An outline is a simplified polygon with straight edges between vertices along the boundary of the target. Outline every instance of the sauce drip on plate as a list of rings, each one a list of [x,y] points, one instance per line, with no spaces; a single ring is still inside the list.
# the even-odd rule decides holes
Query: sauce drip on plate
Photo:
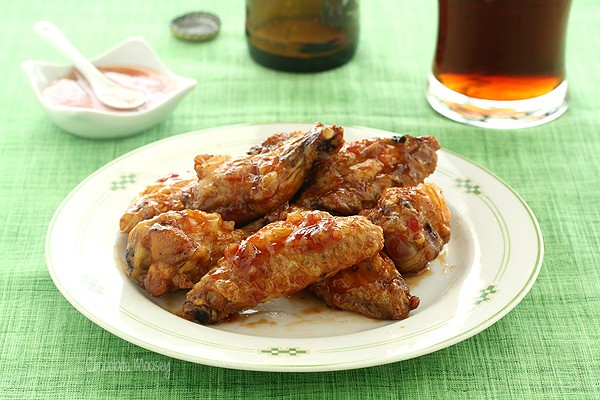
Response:
[[[99,67],[99,70],[108,78],[125,87],[138,90],[146,94],[147,100],[145,104],[133,110],[116,110],[101,103],[94,94],[87,80],[76,70],[61,78],[55,80],[42,92],[46,101],[52,105],[80,108],[86,108],[107,111],[129,112],[145,110],[157,104],[176,88],[176,81],[152,70],[138,67],[120,66]]]

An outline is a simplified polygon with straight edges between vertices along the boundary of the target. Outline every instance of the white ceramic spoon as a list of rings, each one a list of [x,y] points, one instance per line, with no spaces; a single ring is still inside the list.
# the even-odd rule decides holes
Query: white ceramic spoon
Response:
[[[58,50],[71,61],[74,66],[87,80],[98,99],[104,104],[112,108],[125,110],[137,108],[146,102],[146,96],[144,93],[121,86],[107,78],[78,50],[54,24],[46,21],[39,21],[35,23],[33,28],[35,32]]]

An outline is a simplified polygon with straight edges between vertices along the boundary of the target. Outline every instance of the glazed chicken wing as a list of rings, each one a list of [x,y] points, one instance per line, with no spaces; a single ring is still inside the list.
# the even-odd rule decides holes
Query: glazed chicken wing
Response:
[[[304,134],[293,134],[284,142],[274,141],[254,154],[233,158],[218,165],[206,173],[206,163],[212,160],[204,158],[196,158],[196,168],[199,180],[192,190],[192,195],[186,204],[187,208],[220,213],[224,219],[242,223],[258,218],[291,199],[302,185],[315,161],[323,155],[337,151],[343,142],[343,129],[337,126],[327,127],[320,123],[316,123],[311,130]]]
[[[362,261],[358,264],[340,271],[333,276],[311,285],[309,287],[316,295],[324,300],[330,307],[359,313],[368,317],[380,319],[394,319],[398,320],[406,318],[411,310],[417,308],[420,299],[411,295],[402,277],[389,257],[385,253],[381,252],[370,259]],[[307,212],[311,210],[295,205],[287,205],[278,208],[253,224],[260,225],[265,225],[271,222],[286,219],[288,214],[296,212]]]
[[[385,244],[384,252],[392,259],[401,274],[413,274],[421,272],[426,267],[428,263],[436,258],[444,245],[450,238],[450,211],[445,202],[441,189],[433,183],[424,183],[415,187],[397,188],[391,188],[386,190],[379,201],[376,208],[364,211],[360,213],[384,230]]]
[[[312,211],[289,213],[286,220],[272,223],[261,229],[238,245],[231,246],[215,268],[202,278],[187,295],[182,311],[188,318],[203,324],[221,322],[233,314],[280,296],[294,293],[313,283],[333,275],[343,269],[356,264],[377,254],[383,246],[382,230],[361,216],[341,217],[333,217],[326,212]]]
[[[132,201],[120,220],[120,229],[122,233],[128,233],[141,221],[152,218],[164,212],[173,210],[175,211],[184,209],[184,199],[188,194],[189,190],[198,180],[195,174],[191,173],[185,175],[181,175],[172,173],[158,180],[153,184],[149,186],[136,197]]]
[[[416,308],[419,304],[419,298],[411,295],[409,289],[394,264],[385,253],[381,252],[371,258],[349,268],[340,271],[333,276],[325,279],[310,286],[311,291],[324,300],[330,307],[358,313],[371,318],[393,320],[399,320],[407,318],[410,311]]]
[[[234,223],[223,221],[219,215],[193,210],[169,211],[149,220],[138,223],[128,236],[126,259],[129,276],[140,284],[147,292],[156,297],[180,289],[190,289],[212,268],[223,255],[229,245],[240,242],[251,233],[241,230],[234,230]]]
[[[367,139],[345,144],[340,151],[323,162],[303,187],[296,204],[313,209],[319,209],[342,215],[357,215],[361,210],[374,207],[385,188],[416,185],[421,182],[435,170],[437,162],[436,151],[441,147],[433,136],[416,137],[406,136],[398,136],[391,138],[383,138]]]

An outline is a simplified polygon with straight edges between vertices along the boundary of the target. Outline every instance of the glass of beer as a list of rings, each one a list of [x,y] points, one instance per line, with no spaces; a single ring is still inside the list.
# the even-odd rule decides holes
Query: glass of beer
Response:
[[[436,51],[432,71],[429,77],[426,94],[427,100],[436,111],[453,120],[476,126],[503,129],[519,128],[540,125],[556,119],[566,111],[568,106],[568,86],[565,70],[565,47],[567,24],[572,0],[439,0],[439,21]]]

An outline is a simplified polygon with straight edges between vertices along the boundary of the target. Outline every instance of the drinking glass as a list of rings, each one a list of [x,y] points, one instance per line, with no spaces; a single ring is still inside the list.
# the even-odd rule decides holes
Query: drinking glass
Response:
[[[438,0],[438,28],[437,43],[433,65],[427,84],[426,97],[431,106],[441,114],[453,120],[476,126],[504,129],[519,128],[539,125],[552,121],[564,113],[568,107],[568,85],[565,69],[565,47],[567,26],[571,0]]]

